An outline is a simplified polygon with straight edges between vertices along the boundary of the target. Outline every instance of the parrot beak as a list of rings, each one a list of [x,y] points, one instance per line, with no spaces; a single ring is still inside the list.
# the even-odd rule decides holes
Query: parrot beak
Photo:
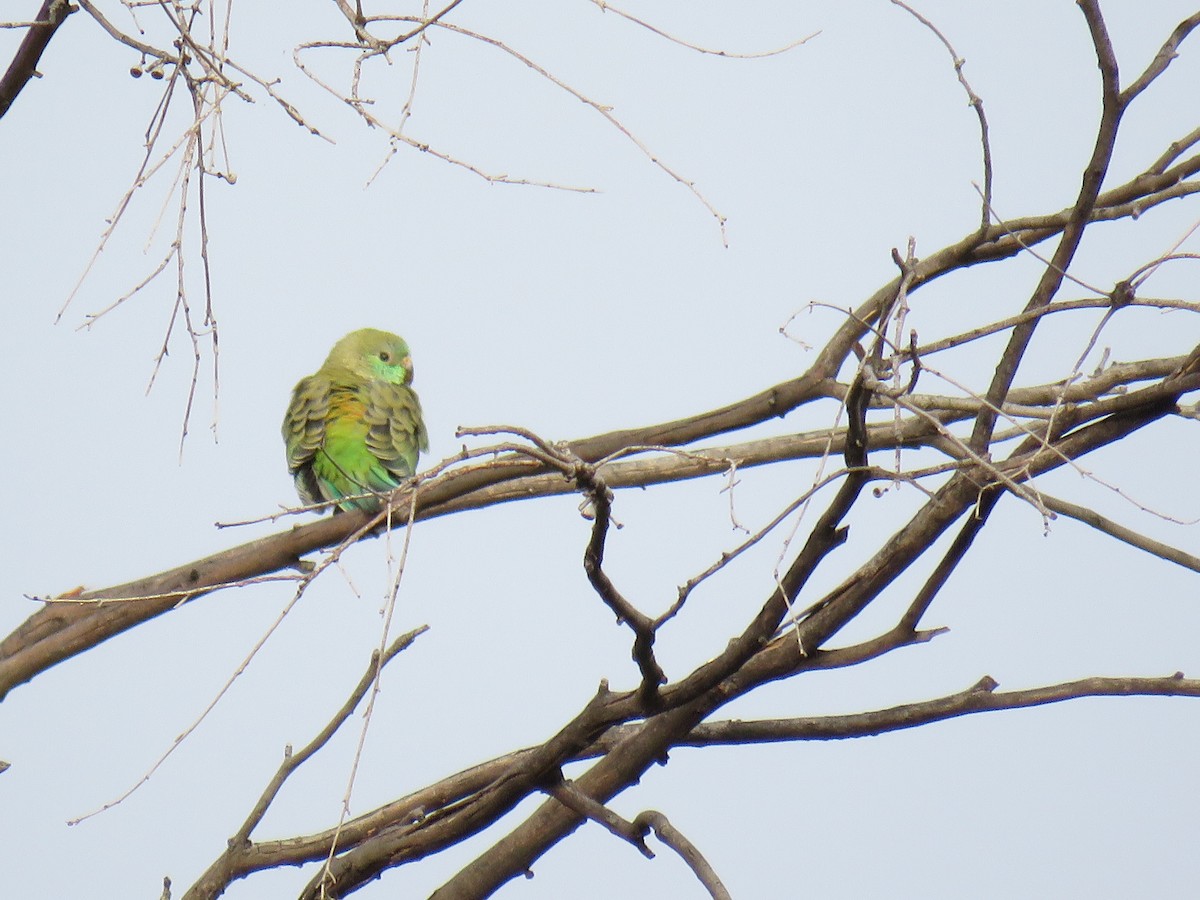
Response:
[[[413,365],[411,356],[405,356],[401,361],[401,365],[404,369],[406,373],[405,384],[409,384],[413,381],[414,373]]]

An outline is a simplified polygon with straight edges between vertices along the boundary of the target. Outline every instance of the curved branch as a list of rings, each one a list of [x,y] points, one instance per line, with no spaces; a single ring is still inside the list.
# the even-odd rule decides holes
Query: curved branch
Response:
[[[1089,223],[1111,160],[1121,118],[1126,107],[1120,94],[1118,70],[1114,53],[1097,0],[1078,0],[1088,25],[1101,73],[1102,113],[1091,157],[1084,170],[1080,191],[1062,233],[1062,238],[1026,306],[1026,310],[1039,309],[1049,304],[1059,289],[1078,248],[1085,229]],[[969,443],[976,452],[982,451],[988,444],[998,418],[994,410],[1003,403],[1040,319],[1033,319],[1016,326],[998,365],[986,396],[989,405],[980,409]]]

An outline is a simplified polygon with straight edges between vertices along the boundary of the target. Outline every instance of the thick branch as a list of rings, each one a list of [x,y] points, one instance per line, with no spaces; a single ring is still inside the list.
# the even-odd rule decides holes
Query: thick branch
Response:
[[[46,669],[113,636],[222,586],[242,584],[295,566],[307,553],[337,545],[365,528],[372,521],[367,514],[347,513],[290,529],[136,581],[101,590],[85,592],[67,602],[49,602],[0,643],[0,696]],[[739,468],[845,451],[845,428],[755,440],[742,445],[663,455],[656,458],[605,463],[597,470],[611,487],[644,486],[728,471],[733,460]],[[418,520],[517,499],[546,496],[573,491],[576,487],[558,474],[530,474],[545,470],[528,459],[504,457],[487,464],[451,469],[420,486],[417,507]],[[1101,396],[1150,377],[1162,377],[1186,364],[1184,356],[1113,366],[1094,378],[1068,387],[1050,385],[1012,390],[1013,403],[1048,405],[1066,400],[1075,405],[1060,411],[1060,422],[1082,422],[1095,415],[1106,415],[1135,401],[1136,394]],[[867,441],[874,448],[933,445],[950,452],[931,421],[910,419],[900,423],[868,426]],[[619,432],[633,440],[631,447],[649,448],[648,439],[662,430],[660,425],[643,430]],[[396,499],[391,520],[394,526],[406,525],[410,504],[402,495]],[[825,380],[815,388],[815,396],[845,398],[845,387]],[[948,424],[978,409],[978,404],[955,405],[955,413],[937,413],[937,420]],[[573,447],[611,443],[611,434],[569,444]]]
[[[0,81],[0,118],[5,115],[20,92],[32,77],[37,74],[37,65],[49,42],[59,27],[75,9],[68,0],[45,0],[37,15],[34,24],[30,25],[11,63]]]

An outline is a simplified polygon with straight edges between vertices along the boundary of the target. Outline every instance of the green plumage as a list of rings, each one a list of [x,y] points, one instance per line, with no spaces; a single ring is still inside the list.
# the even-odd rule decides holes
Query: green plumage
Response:
[[[363,329],[350,333],[337,342],[319,370],[296,384],[282,427],[289,469],[301,499],[307,504],[336,501],[335,511],[359,509],[374,512],[382,508],[382,496],[415,473],[419,453],[429,448],[418,397],[412,389],[413,369],[409,348],[402,338],[381,330]]]

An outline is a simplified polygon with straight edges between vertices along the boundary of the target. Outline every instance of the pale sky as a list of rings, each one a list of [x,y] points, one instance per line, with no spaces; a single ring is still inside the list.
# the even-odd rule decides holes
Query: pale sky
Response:
[[[295,69],[291,48],[307,40],[350,38],[332,3],[234,5],[229,56],[269,80],[335,144],[307,134],[266,97],[225,103],[224,135],[237,184],[207,184],[213,300],[220,331],[218,402],[207,345],[183,455],[179,445],[193,354],[182,330],[146,393],[174,302],[175,269],[89,328],[80,326],[155,269],[175,228],[172,204],[146,250],[175,168],[148,183],[58,323],[56,319],[135,174],[162,83],[127,73],[140,59],[79,11],[62,28],[0,128],[3,375],[9,388],[9,514],[0,621],[6,635],[38,607],[25,596],[103,587],[160,571],[311,518],[216,529],[296,504],[278,429],[291,389],[345,332],[368,325],[404,334],[412,349],[435,464],[460,449],[456,426],[519,425],[555,441],[674,419],[735,401],[802,372],[840,319],[834,308],[854,307],[895,274],[890,251],[913,237],[922,256],[966,235],[979,221],[979,128],[943,46],[892,2],[630,3],[627,9],[673,35],[710,48],[748,54],[817,35],[778,57],[733,60],[686,50],[585,1],[464,2],[447,20],[504,41],[601,105],[728,218],[727,243],[706,207],[594,110],[496,48],[439,30],[423,53],[409,134],[488,173],[595,189],[593,194],[495,183],[403,146],[367,187],[388,152],[387,140]],[[1195,765],[1200,710],[1191,699],[1095,699],[964,718],[869,739],[681,751],[611,803],[622,816],[659,808],[702,850],[736,898],[1188,897],[1200,879]],[[0,855],[10,896],[158,898],[164,874],[181,897],[239,826],[289,745],[306,744],[344,700],[379,641],[383,600],[403,533],[357,545],[310,589],[210,716],[129,800],[71,829],[65,823],[122,795],[205,708],[292,597],[288,584],[215,593],[109,641],[14,690],[0,707]],[[350,806],[355,814],[483,760],[549,738],[607,679],[620,690],[637,684],[628,637],[589,587],[580,562],[590,527],[567,496],[417,524],[391,628],[431,628],[386,671]],[[925,621],[950,633],[866,665],[774,683],[718,713],[723,719],[854,712],[945,696],[990,675],[1008,690],[1091,676],[1200,673],[1196,575],[1062,519],[1052,523],[1008,497]],[[1097,123],[1099,83],[1085,23],[1074,3],[925,1],[918,6],[956,46],[990,122],[999,216],[1051,213],[1073,202]],[[652,613],[669,606],[677,587],[737,543],[723,477],[618,494],[607,564],[627,596]],[[1174,419],[1084,462],[1130,500],[1064,469],[1043,487],[1195,554],[1200,507],[1200,487],[1176,462],[1195,458],[1196,423]],[[497,895],[506,898],[698,897],[702,887],[664,845],[653,861],[589,823]],[[720,651],[766,596],[783,533],[699,591],[658,649],[674,679]],[[937,281],[915,295],[911,325],[930,338],[1020,310],[1041,269],[1028,257]],[[1194,35],[1173,67],[1129,115],[1111,179],[1124,181],[1200,120],[1200,36]],[[1071,274],[1105,290],[1185,235],[1200,207],[1188,199],[1091,233]],[[332,826],[339,813],[361,724],[358,717],[290,783],[254,837],[281,838]],[[924,495],[905,487],[859,504],[850,539],[811,585],[814,600],[905,521]],[[1189,3],[1104,4],[1125,83],[1146,65]],[[1186,352],[1200,333],[1188,312],[1123,317],[1100,341],[1119,361]],[[758,527],[812,483],[817,465],[804,460],[741,473],[733,498],[738,519]],[[362,889],[362,898],[425,896],[504,833],[499,828]],[[1018,385],[1065,377],[1101,313],[1045,328]],[[903,610],[934,559],[903,578],[835,644],[871,636]],[[363,84],[393,121],[410,88],[411,54],[400,49]],[[260,873],[229,888],[229,900],[296,896],[315,868]],[[1147,285],[1152,295],[1197,300],[1195,265],[1173,265]],[[837,409],[828,403],[728,439],[826,427]],[[963,354],[944,364],[980,390],[995,359]],[[346,57],[312,55],[322,77],[346,81]],[[186,276],[192,308],[204,305],[194,243]],[[40,4],[7,0],[0,19],[28,19]],[[120,27],[134,28],[115,0],[96,3]],[[148,42],[163,36],[154,9],[143,10]],[[22,33],[1,31],[4,66]]]

